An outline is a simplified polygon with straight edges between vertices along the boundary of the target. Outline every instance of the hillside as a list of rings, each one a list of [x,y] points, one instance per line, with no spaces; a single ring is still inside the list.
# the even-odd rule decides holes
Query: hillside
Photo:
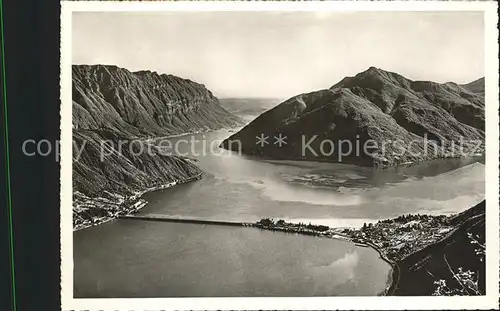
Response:
[[[465,271],[469,270],[475,273],[474,281],[477,277],[478,287],[481,293],[485,293],[485,261],[480,259],[481,256],[476,254],[476,250],[481,248],[477,244],[471,243],[470,233],[480,244],[484,245],[485,239],[485,200],[470,209],[452,218],[451,223],[456,229],[443,239],[424,248],[410,255],[398,263],[400,274],[393,286],[391,294],[401,296],[420,296],[431,295],[436,289],[435,281],[444,280],[450,290],[462,290],[462,285],[453,277],[461,269]]]
[[[221,144],[222,148],[231,149],[231,141],[239,140],[242,145],[242,152],[246,154],[279,159],[288,159],[318,161],[340,162],[372,166],[385,166],[451,156],[458,153],[461,140],[470,141],[463,144],[464,151],[473,150],[472,141],[484,141],[485,134],[484,97],[454,83],[441,84],[428,81],[413,81],[398,74],[371,67],[353,77],[346,77],[328,89],[298,95],[265,112],[241,130],[230,137]],[[350,141],[352,146],[360,145],[360,152],[347,152],[339,147],[342,140]],[[256,145],[256,138],[262,135],[269,137],[268,144]],[[287,137],[286,144],[275,144],[273,138],[281,135]],[[438,141],[439,148],[432,149],[425,139]],[[367,152],[362,151],[366,141],[372,141]],[[403,154],[401,147],[412,150]],[[349,155],[340,155],[339,149],[343,153]]]
[[[217,99],[204,86],[191,81],[170,75],[160,75],[150,71],[133,72],[114,66],[94,65],[96,66],[78,65],[73,67],[73,207],[75,228],[80,228],[107,220],[120,214],[133,212],[145,204],[140,198],[140,194],[146,191],[167,187],[199,178],[203,175],[200,170],[191,160],[176,156],[165,154],[145,138],[233,127],[241,124],[241,120],[221,107]]]
[[[241,121],[235,116],[224,109],[210,91],[200,84],[174,76],[148,71],[131,72],[125,69],[114,66],[96,65],[73,65],[73,126],[77,129],[110,129],[129,137],[159,136],[218,129],[240,125]]]
[[[484,95],[485,91],[485,79],[484,77],[469,83],[461,85],[463,88],[471,92]]]
[[[149,152],[140,152],[138,143],[131,145],[126,139],[110,131],[94,131],[82,130],[74,132],[73,139],[75,146],[73,153],[74,162],[73,167],[73,179],[74,185],[73,190],[80,192],[88,196],[97,196],[102,195],[104,191],[126,195],[132,195],[137,191],[178,180],[186,179],[201,173],[200,169],[188,159],[176,156],[163,154],[159,148],[153,145],[145,144],[151,147]],[[120,140],[124,141],[119,152],[117,147]],[[83,147],[83,151],[79,156],[78,151]],[[106,144],[101,143],[105,140]]]
[[[251,225],[261,229],[332,238],[342,237],[358,244],[372,247],[377,251],[382,259],[391,265],[392,269],[388,287],[380,295],[411,296],[452,295],[481,295],[485,293],[486,273],[485,256],[485,201],[483,201],[459,214],[447,216],[443,215],[434,216],[422,214],[408,214],[363,225],[361,228],[331,228],[327,226],[301,223],[295,223],[265,218]]]

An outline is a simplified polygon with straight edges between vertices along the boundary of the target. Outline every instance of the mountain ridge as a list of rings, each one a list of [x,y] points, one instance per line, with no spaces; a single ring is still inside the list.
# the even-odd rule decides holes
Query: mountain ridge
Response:
[[[461,86],[466,89],[474,93],[482,94],[484,97],[485,89],[485,79],[486,78],[482,77],[478,79],[473,81],[466,84],[462,84]]]
[[[78,229],[113,218],[121,214],[135,212],[147,202],[139,198],[141,193],[201,178],[203,172],[189,159],[165,153],[146,138],[173,135],[232,127],[242,124],[241,120],[223,108],[213,94],[204,85],[172,75],[158,73],[147,70],[133,72],[113,65],[73,65],[73,72],[73,207],[74,227]]]
[[[84,129],[101,128],[110,128],[129,136],[142,137],[149,135],[159,136],[174,135],[183,133],[228,127],[233,127],[241,124],[241,120],[224,109],[213,94],[201,84],[169,74],[159,74],[153,71],[146,70],[132,72],[126,69],[115,66],[99,65],[73,65],[73,118],[75,127]]]
[[[380,143],[399,140],[406,144],[416,140],[413,146],[419,154],[425,153],[428,149],[424,141],[424,136],[449,145],[462,139],[484,141],[484,97],[474,93],[456,84],[447,83],[441,84],[429,81],[413,81],[398,74],[372,67],[352,77],[346,77],[327,89],[296,95],[264,113],[241,130],[230,137],[221,144],[222,148],[231,149],[230,142],[236,140],[241,142],[243,153],[252,155],[282,159],[340,162],[332,159],[332,154],[316,156],[314,152],[304,153],[303,144],[299,145],[299,136],[318,137],[307,151],[319,149],[325,140],[336,141],[344,140],[365,142],[371,140]],[[399,151],[395,148],[389,146],[384,154],[376,153],[345,157],[344,162],[353,164],[382,166],[419,161],[448,156],[443,151],[434,156],[395,156]],[[255,144],[255,137],[262,134],[270,137],[282,135],[292,140],[284,146],[265,145],[261,146]]]

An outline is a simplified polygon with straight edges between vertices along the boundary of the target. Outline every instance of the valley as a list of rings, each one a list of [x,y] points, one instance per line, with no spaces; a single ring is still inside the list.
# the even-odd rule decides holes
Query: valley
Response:
[[[215,296],[296,295],[300,296],[343,295],[431,295],[435,288],[434,280],[445,280],[453,287],[448,270],[442,270],[443,246],[466,242],[463,232],[470,222],[455,219],[484,217],[484,209],[470,217],[468,209],[484,200],[484,157],[481,149],[467,157],[453,155],[460,140],[484,142],[484,96],[481,92],[481,80],[465,85],[412,81],[396,74],[372,67],[354,77],[346,78],[329,89],[301,95],[285,100],[269,98],[234,98],[218,99],[202,85],[182,78],[148,71],[133,72],[114,66],[75,65],[73,69],[73,218],[75,246],[75,296],[80,297],[144,297]],[[300,156],[300,135],[315,135],[327,139],[383,142],[387,139],[411,143],[420,151],[425,151],[424,132],[439,140],[444,148],[424,156],[396,156],[392,149],[370,155],[347,155],[341,163],[328,157]],[[255,139],[261,133],[287,136],[288,142],[280,147],[275,144],[259,147]],[[139,219],[195,219],[195,223],[130,221],[133,213]],[[151,282],[140,290],[131,288],[134,279],[148,277]],[[209,273],[220,268],[220,263],[229,263],[225,278]],[[227,141],[240,140],[242,150],[227,150]],[[247,224],[242,228],[225,228],[224,223]],[[414,287],[411,278],[417,278],[426,286]],[[455,270],[466,265],[458,261],[451,264]],[[179,285],[163,283],[164,279],[175,280]],[[299,237],[282,233],[299,233],[310,237]],[[325,241],[316,239],[324,236],[336,238]],[[473,146],[467,143],[462,146],[469,152]],[[202,258],[199,252],[210,252],[209,256]],[[218,291],[214,292],[210,284],[217,284]],[[331,284],[332,277],[338,278],[338,283]],[[182,279],[175,271],[183,271]]]

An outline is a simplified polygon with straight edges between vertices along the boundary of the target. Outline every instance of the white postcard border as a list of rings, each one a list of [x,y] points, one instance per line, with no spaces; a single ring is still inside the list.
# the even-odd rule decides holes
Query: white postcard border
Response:
[[[239,310],[257,310],[261,309],[288,310],[317,310],[350,309],[369,310],[414,309],[426,310],[449,309],[485,309],[498,308],[499,278],[499,168],[498,70],[498,56],[497,3],[492,1],[404,1],[296,2],[259,2],[195,1],[163,2],[61,1],[61,138],[61,226],[61,306],[63,310]],[[483,11],[485,15],[485,51],[486,134],[486,195],[487,200],[486,237],[486,289],[487,295],[478,297],[317,297],[297,298],[293,297],[279,298],[165,298],[92,299],[73,298],[73,240],[72,207],[72,75],[71,64],[72,27],[71,20],[72,12],[79,11],[260,11],[274,11],[316,11],[321,10],[344,11]]]

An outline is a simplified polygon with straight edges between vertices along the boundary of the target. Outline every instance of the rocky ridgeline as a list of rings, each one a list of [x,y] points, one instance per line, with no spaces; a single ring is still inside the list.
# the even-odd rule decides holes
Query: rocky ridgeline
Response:
[[[484,96],[485,90],[485,81],[484,77],[483,77],[467,84],[461,85],[464,88],[469,91],[478,94],[482,94],[480,95]]]
[[[170,75],[162,75],[148,71],[133,72],[114,66],[94,65],[96,66],[78,65],[73,67],[73,207],[75,229],[105,221],[122,214],[136,211],[145,203],[139,198],[142,193],[201,178],[203,172],[189,159],[163,153],[149,137],[154,137],[219,129],[240,125],[241,121],[221,107],[216,98],[204,86],[191,81]],[[137,144],[138,138],[143,143]],[[143,153],[136,148],[143,148]]]
[[[131,72],[125,69],[114,66],[94,65],[73,65],[73,126],[77,129],[97,129],[104,128],[114,130],[126,136],[132,137],[169,135],[232,127],[242,124],[238,118],[224,109],[210,91],[200,84],[174,76],[148,71]]]
[[[398,74],[372,67],[352,77],[346,77],[330,88],[293,97],[261,115],[241,130],[223,142],[221,146],[227,149],[233,149],[237,145],[230,142],[240,140],[243,153],[270,158],[338,162],[339,141],[346,140],[351,142],[354,149],[357,142],[361,148],[359,153],[354,152],[342,157],[342,162],[361,165],[376,166],[394,165],[431,159],[456,156],[463,153],[459,148],[463,148],[466,152],[475,148],[473,141],[484,141],[485,136],[484,91],[484,78],[463,86],[451,82],[442,84],[426,81],[412,81]],[[363,152],[364,143],[369,140],[377,143],[377,147],[369,149],[369,153]],[[256,144],[256,138],[262,135],[269,137],[268,144]],[[287,137],[286,144],[275,144],[272,138],[280,136]],[[425,139],[439,141],[437,149],[425,143]],[[411,146],[412,154],[406,153],[401,156],[401,148]],[[332,153],[329,144],[321,146],[323,141],[332,141],[335,149]],[[385,152],[380,146],[385,143]],[[318,137],[310,142],[314,135]],[[399,141],[395,146],[392,142]]]

